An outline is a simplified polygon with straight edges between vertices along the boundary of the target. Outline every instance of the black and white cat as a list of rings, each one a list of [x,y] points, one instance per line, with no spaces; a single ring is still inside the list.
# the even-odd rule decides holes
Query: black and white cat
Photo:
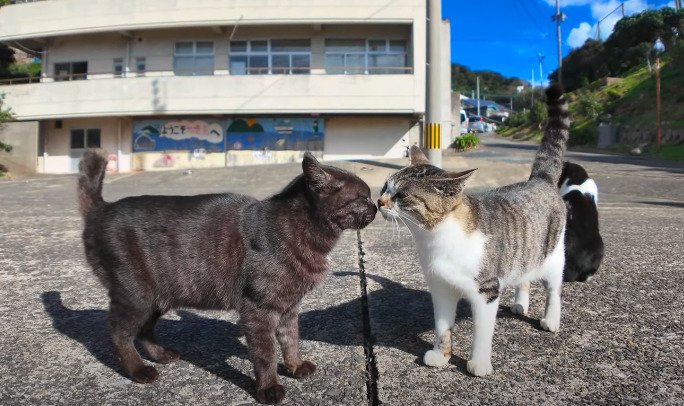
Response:
[[[582,282],[587,281],[597,272],[604,255],[604,244],[599,231],[598,212],[597,208],[598,200],[598,190],[596,184],[589,176],[585,169],[577,163],[565,162],[559,182],[560,193],[567,207],[567,220],[565,234],[565,255],[564,282]]]

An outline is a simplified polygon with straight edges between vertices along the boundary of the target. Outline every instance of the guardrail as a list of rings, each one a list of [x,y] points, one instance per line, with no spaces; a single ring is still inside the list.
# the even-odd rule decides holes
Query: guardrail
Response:
[[[148,70],[141,72],[116,72],[112,71],[54,75],[45,75],[4,79],[0,79],[0,85],[13,85],[46,82],[52,82],[82,80],[90,80],[120,78],[176,76],[232,76],[255,75],[374,75],[401,74],[413,74],[413,67],[333,67],[291,67],[256,67],[235,69],[231,71],[216,70],[210,73],[205,73],[187,70]]]

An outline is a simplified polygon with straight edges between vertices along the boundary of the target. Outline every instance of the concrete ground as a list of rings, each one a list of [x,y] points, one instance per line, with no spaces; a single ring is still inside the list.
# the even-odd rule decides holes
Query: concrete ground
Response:
[[[454,336],[454,355],[448,368],[434,369],[421,365],[422,354],[432,345],[432,307],[408,229],[397,230],[380,217],[361,233],[347,232],[330,257],[331,273],[324,284],[305,299],[301,317],[302,353],[319,365],[315,376],[302,382],[282,376],[287,392],[285,405],[436,404],[681,404],[684,361],[682,316],[684,276],[684,167],[640,158],[573,153],[568,157],[584,165],[598,184],[601,229],[606,245],[606,257],[598,275],[590,283],[565,285],[562,324],[557,335],[538,328],[544,304],[542,288],[533,285],[530,317],[514,316],[508,309],[513,293],[508,291],[501,302],[493,353],[494,374],[484,378],[471,377],[465,370],[472,330],[468,306],[460,306]],[[76,210],[75,176],[57,176],[26,181],[0,182],[0,404],[253,404],[253,372],[233,313],[182,310],[168,315],[157,326],[162,341],[182,352],[181,362],[158,367],[161,379],[151,385],[134,384],[125,377],[112,356],[106,328],[107,296],[85,264],[80,239],[81,221]],[[276,192],[301,170],[298,165],[146,173],[107,176],[104,191],[106,201],[139,194],[189,194],[231,191],[263,197]],[[479,168],[470,187],[492,187],[527,178],[535,146],[484,135],[481,149],[443,159],[447,169]],[[378,193],[386,177],[405,161],[335,163],[359,174]]]

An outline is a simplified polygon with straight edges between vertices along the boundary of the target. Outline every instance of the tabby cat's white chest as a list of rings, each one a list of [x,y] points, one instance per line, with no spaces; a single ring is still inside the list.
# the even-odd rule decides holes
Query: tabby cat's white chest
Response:
[[[431,230],[426,230],[411,228],[418,249],[421,266],[427,277],[437,277],[453,285],[466,290],[478,289],[474,281],[480,271],[483,258],[486,239],[485,235],[478,230],[468,231],[455,219],[448,218]]]

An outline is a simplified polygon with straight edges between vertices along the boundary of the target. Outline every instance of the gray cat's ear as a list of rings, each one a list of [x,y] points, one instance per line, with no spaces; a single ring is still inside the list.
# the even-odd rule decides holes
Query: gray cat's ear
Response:
[[[330,175],[324,171],[319,162],[312,153],[307,151],[304,155],[302,163],[303,172],[308,185],[313,191],[320,192],[325,187],[330,180]]]
[[[416,145],[412,145],[409,152],[410,162],[411,165],[428,164],[429,162],[427,158],[420,148]]]

